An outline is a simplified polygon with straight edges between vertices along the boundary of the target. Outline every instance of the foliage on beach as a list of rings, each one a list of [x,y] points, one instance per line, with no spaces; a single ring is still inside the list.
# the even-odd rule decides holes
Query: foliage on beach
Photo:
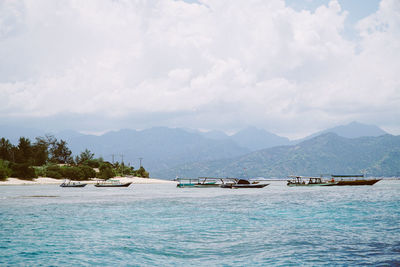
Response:
[[[53,135],[47,135],[43,137],[36,137],[33,144],[28,138],[20,137],[18,145],[14,145],[8,140],[4,138],[0,138],[0,180],[4,180],[10,176],[29,180],[41,176],[59,179],[84,180],[92,178],[108,179],[117,176],[132,175],[142,177],[149,177],[149,173],[142,167],[137,170],[130,166],[118,162],[112,163],[104,161],[102,158],[95,158],[95,154],[86,149],[73,159],[71,150],[68,147],[66,141],[62,140],[58,141]],[[100,168],[97,174],[94,168]]]
[[[142,165],[136,172],[136,176],[145,178],[149,178],[149,172],[146,171],[143,167]]]
[[[9,162],[7,161],[3,161],[5,160],[0,159],[0,181],[2,181],[7,180],[5,179],[11,175],[11,169],[8,168],[8,166]]]

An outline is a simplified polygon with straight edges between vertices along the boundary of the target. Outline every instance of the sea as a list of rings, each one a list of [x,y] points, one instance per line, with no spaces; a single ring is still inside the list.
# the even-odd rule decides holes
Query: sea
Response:
[[[0,266],[226,266],[400,266],[400,180],[383,180],[372,186],[310,187],[288,187],[284,181],[272,181],[268,187],[258,189],[188,188],[178,188],[173,184],[134,184],[127,188],[97,188],[91,185],[81,188],[61,188],[57,185],[0,186]]]

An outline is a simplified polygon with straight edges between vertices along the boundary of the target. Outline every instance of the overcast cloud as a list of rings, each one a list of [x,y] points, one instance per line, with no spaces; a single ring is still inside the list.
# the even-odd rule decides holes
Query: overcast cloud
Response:
[[[234,131],[249,125],[254,125],[285,136],[300,137],[318,130],[356,120],[365,123],[378,125],[394,134],[400,134],[400,0],[382,0],[378,10],[356,23],[356,38],[345,38],[344,34],[348,13],[334,0],[313,10],[298,10],[286,5],[284,0],[269,0],[223,1],[201,0],[197,4],[178,1],[124,1],[120,0],[74,1],[6,1],[0,1],[0,123],[46,124],[47,128],[67,128],[84,131],[102,131],[121,128],[145,128],[153,126],[185,127]]]

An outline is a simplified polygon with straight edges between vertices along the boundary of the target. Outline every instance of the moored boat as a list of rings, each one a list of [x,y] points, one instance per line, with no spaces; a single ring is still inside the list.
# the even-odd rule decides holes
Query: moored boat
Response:
[[[60,187],[85,187],[87,184],[86,183],[74,182],[68,179],[66,179],[61,185],[60,183]]]
[[[241,179],[234,179],[234,182],[226,183],[220,185],[221,188],[232,188],[236,189],[243,188],[262,188],[267,186],[270,184],[259,183],[255,181],[251,183],[249,180]]]
[[[178,181],[177,187],[182,188],[186,187],[193,188],[203,188],[218,187],[217,180],[219,178],[200,177],[198,178],[176,178],[176,181]]]
[[[320,177],[312,177],[294,176],[288,176],[292,179],[287,180],[287,186],[293,187],[296,186],[332,186],[337,184],[338,183],[333,180],[325,181]]]
[[[122,183],[118,180],[105,180],[107,181],[99,182],[93,186],[97,187],[128,187],[133,182]]]
[[[331,175],[332,179],[336,181],[336,184],[334,185],[341,186],[352,186],[369,185],[373,185],[381,180],[382,179],[367,179],[363,176],[365,175]]]

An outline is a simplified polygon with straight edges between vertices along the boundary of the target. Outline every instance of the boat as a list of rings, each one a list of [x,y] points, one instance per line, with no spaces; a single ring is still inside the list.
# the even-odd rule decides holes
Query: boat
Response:
[[[98,182],[93,186],[97,187],[128,187],[133,182],[122,183],[118,180],[105,180],[107,181]]]
[[[59,185],[61,186],[59,187],[85,187],[87,184],[86,183],[74,182],[68,179],[65,179],[63,183]]]
[[[234,182],[230,182],[221,184],[220,187],[223,188],[230,188],[234,189],[245,188],[262,188],[269,185],[270,184],[265,184],[261,183],[261,184],[257,181],[250,182],[249,180],[243,179],[233,179]]]
[[[331,175],[332,179],[332,180],[336,181],[335,185],[340,186],[352,186],[369,185],[373,185],[381,180],[382,179],[367,179],[363,176],[365,175]]]
[[[216,180],[220,178],[202,177],[198,177],[200,178],[177,178],[174,180],[178,181],[177,187],[182,188],[186,187],[195,188],[202,188],[219,187],[219,185]]]
[[[333,180],[325,181],[320,177],[312,177],[294,176],[288,176],[292,179],[287,180],[287,186],[293,187],[296,186],[332,186],[337,184],[338,183]]]

